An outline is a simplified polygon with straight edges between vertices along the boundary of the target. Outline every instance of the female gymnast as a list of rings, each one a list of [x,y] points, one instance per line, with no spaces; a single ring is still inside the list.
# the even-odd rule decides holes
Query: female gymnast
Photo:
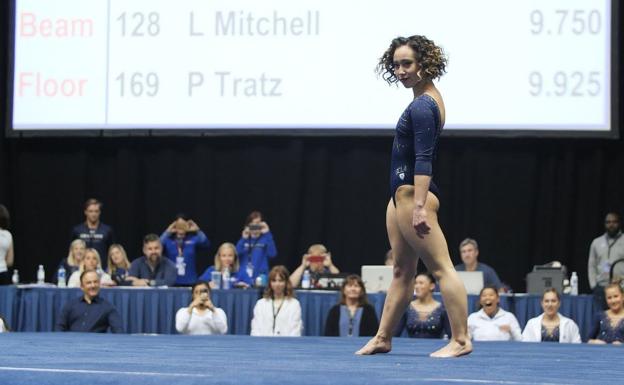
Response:
[[[432,180],[432,161],[435,157],[437,142],[445,120],[445,109],[441,94],[432,82],[444,74],[447,62],[442,49],[424,36],[396,37],[378,62],[378,71],[389,84],[401,82],[405,88],[412,89],[414,98],[399,119],[393,144],[391,167],[391,198],[387,207],[386,222],[388,234],[394,258],[394,276],[386,298],[378,332],[365,346],[355,353],[362,355],[389,352],[394,328],[400,320],[411,298],[418,259],[422,258],[423,262],[439,283],[452,332],[452,337],[446,346],[432,353],[431,357],[456,357],[468,354],[473,350],[467,331],[467,295],[463,284],[453,267],[444,235],[438,223],[437,212],[439,207],[438,190]]]

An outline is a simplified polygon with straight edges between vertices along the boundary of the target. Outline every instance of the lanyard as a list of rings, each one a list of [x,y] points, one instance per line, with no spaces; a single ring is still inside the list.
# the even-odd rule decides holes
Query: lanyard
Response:
[[[609,238],[606,233],[605,235],[605,239],[608,247],[607,257],[607,259],[608,261],[610,257],[610,253],[611,249],[619,239],[622,235],[622,232],[621,232],[614,238],[613,242],[609,243]]]
[[[283,299],[276,312],[275,308],[275,304],[273,299],[272,301],[272,307],[273,321],[273,325],[272,330],[274,335],[275,334],[276,320],[277,317],[285,301]]]

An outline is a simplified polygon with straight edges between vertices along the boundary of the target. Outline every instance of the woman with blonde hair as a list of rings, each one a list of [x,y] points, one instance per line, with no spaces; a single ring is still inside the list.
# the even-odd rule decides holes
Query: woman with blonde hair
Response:
[[[301,317],[301,307],[299,302],[294,296],[294,291],[289,279],[289,272],[285,266],[280,265],[272,268],[269,274],[269,283],[264,292],[263,298],[259,299],[254,307],[253,318],[251,324],[251,336],[301,336],[303,327]]]
[[[116,283],[118,285],[131,285],[131,281],[126,281],[126,279],[130,265],[126,252],[122,245],[118,244],[112,244],[109,248],[108,253],[107,268],[107,272]]]
[[[619,345],[624,343],[624,291],[619,280],[605,287],[605,297],[608,307],[606,311],[601,311],[595,315],[593,322],[593,326],[588,343],[593,344],[610,344]]]
[[[74,239],[70,244],[69,249],[68,256],[61,261],[58,267],[59,270],[62,266],[66,272],[66,276],[69,277],[75,272],[80,270],[80,266],[83,260],[86,249],[86,244],[83,240],[79,239]],[[56,274],[54,278],[56,280]]]
[[[110,275],[106,273],[102,270],[101,261],[99,254],[96,249],[91,248],[87,248],[84,254],[84,258],[80,266],[80,269],[71,275],[67,284],[67,287],[74,287],[76,288],[81,286],[80,277],[81,273],[86,270],[92,270],[97,272],[100,277],[100,284],[103,286],[115,286],[115,282],[111,279]]]
[[[237,251],[235,245],[229,242],[224,242],[218,249],[214,259],[214,264],[206,269],[199,278],[199,281],[209,282],[211,289],[220,289],[212,280],[212,273],[216,271],[222,274],[226,268],[229,269],[231,283],[228,287],[239,287],[246,288],[252,285],[252,281],[245,271],[240,269],[240,264]]]

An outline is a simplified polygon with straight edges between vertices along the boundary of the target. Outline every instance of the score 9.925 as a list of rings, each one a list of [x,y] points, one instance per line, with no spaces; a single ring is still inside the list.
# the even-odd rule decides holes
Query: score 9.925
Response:
[[[540,71],[531,71],[528,77],[529,89],[529,95],[536,97],[594,97],[599,95],[602,90],[602,74],[598,71],[583,72],[579,71],[568,72],[562,71],[558,71],[551,74],[545,74]]]

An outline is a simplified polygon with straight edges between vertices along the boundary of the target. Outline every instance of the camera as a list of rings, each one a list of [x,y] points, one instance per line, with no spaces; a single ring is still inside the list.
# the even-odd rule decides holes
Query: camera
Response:
[[[208,292],[208,289],[205,288],[200,290],[200,295],[203,294],[208,294],[209,290]]]
[[[248,224],[249,230],[253,231],[262,230],[263,226],[260,224]]]

